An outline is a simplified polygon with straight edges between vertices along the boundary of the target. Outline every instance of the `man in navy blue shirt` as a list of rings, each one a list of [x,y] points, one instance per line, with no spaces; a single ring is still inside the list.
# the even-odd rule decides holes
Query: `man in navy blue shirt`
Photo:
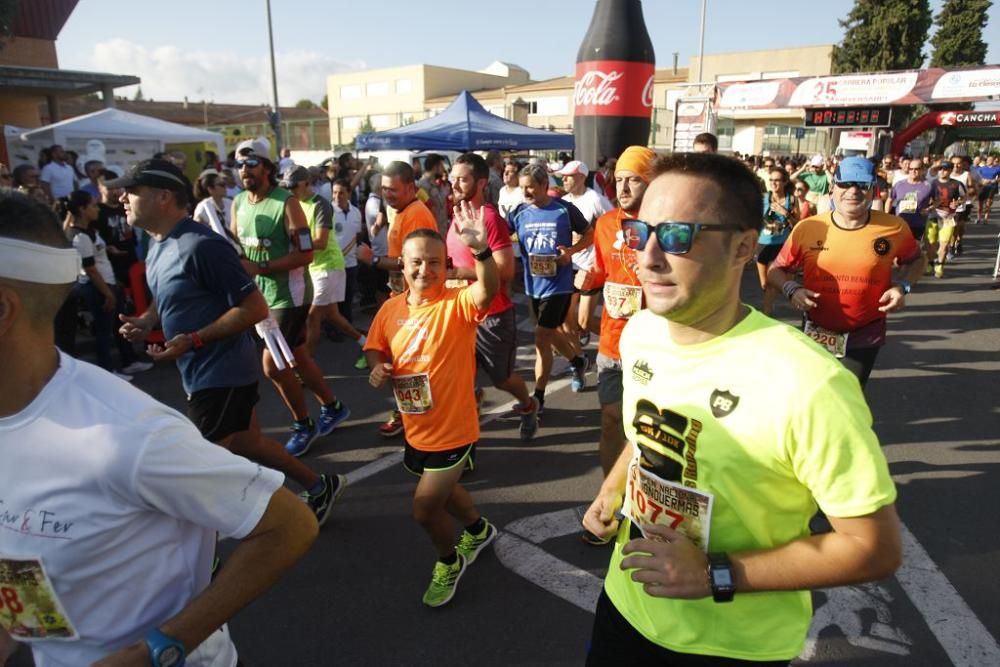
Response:
[[[548,173],[542,165],[534,164],[522,168],[519,179],[525,201],[508,215],[508,226],[517,234],[524,275],[525,291],[531,302],[533,315],[536,319],[535,336],[536,354],[534,395],[540,406],[544,406],[544,394],[549,378],[553,361],[552,348],[556,348],[572,364],[574,391],[583,389],[587,360],[582,356],[579,340],[567,331],[564,325],[573,293],[573,279],[572,256],[592,244],[593,229],[574,205],[548,196]],[[581,236],[576,243],[572,242],[573,232]]]
[[[168,161],[153,159],[136,164],[125,176],[107,184],[110,188],[125,188],[122,198],[128,223],[147,231],[152,239],[146,259],[146,277],[154,299],[147,312],[137,317],[122,317],[121,333],[130,340],[143,340],[159,322],[166,340],[162,346],[149,346],[148,355],[156,361],[176,360],[188,401],[189,416],[205,438],[258,463],[285,473],[307,489],[304,495],[322,526],[347,481],[341,476],[319,475],[286,451],[282,445],[264,435],[259,428],[254,407],[259,398],[257,387],[259,378],[258,353],[249,329],[269,315],[265,300],[227,240],[187,216],[189,183],[180,170]]]

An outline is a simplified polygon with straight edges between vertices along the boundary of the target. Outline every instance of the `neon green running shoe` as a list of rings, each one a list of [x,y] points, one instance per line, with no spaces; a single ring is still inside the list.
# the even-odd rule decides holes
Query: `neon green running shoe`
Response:
[[[366,357],[363,352],[357,361],[354,364],[354,368],[358,370],[364,370],[369,368]]]
[[[424,605],[431,607],[439,607],[448,603],[454,595],[459,581],[466,568],[467,563],[465,557],[460,553],[456,553],[457,558],[454,564],[448,565],[439,561],[435,563],[431,582],[422,599]]]
[[[497,534],[497,528],[483,518],[486,525],[482,532],[478,535],[474,535],[464,530],[456,549],[460,554],[464,556],[468,564],[472,564],[477,558],[480,552],[494,540]]]

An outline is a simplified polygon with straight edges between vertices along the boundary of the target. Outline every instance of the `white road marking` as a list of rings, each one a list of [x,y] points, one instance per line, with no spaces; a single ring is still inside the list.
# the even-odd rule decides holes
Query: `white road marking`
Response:
[[[857,586],[849,586],[823,590],[827,600],[815,610],[805,646],[799,660],[806,662],[816,658],[820,644],[819,633],[830,627],[838,628],[849,644],[866,649],[898,655],[909,655],[912,642],[902,630],[891,625],[892,613],[888,603],[892,601],[892,595],[878,584],[864,584]],[[867,619],[874,618],[866,632]]]
[[[968,606],[910,531],[900,523],[904,553],[902,564],[896,575],[897,580],[920,613],[955,667],[980,667],[984,665],[1000,665],[1000,646]]]

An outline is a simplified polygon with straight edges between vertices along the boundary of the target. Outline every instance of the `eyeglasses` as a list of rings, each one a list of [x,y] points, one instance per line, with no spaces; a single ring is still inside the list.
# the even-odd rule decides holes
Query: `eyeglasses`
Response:
[[[640,251],[646,247],[651,233],[655,235],[658,245],[663,252],[674,255],[683,255],[690,251],[695,238],[698,233],[704,231],[715,231],[742,230],[741,226],[737,224],[706,225],[695,223],[670,221],[658,223],[653,225],[640,220],[622,220],[622,228],[625,246],[633,250]]]
[[[840,188],[846,189],[857,188],[861,191],[865,193],[872,189],[873,185],[872,183],[854,182],[839,182],[834,185]]]
[[[908,168],[908,171],[914,171],[918,172],[922,170],[922,168],[918,168]]]
[[[260,164],[260,160],[256,158],[248,158],[246,159],[236,160],[236,165],[239,170],[245,167],[250,168],[255,168]]]
[[[804,193],[808,191],[804,188],[795,188],[794,191],[796,193]]]

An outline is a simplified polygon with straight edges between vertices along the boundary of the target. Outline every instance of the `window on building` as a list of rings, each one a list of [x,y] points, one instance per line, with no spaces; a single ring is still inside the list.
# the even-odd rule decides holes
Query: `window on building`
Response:
[[[530,101],[527,101],[528,113],[531,114],[538,114],[538,102],[534,100]]]
[[[341,119],[342,128],[346,130],[355,130],[361,127],[362,119],[360,116],[346,116]]]
[[[391,126],[391,120],[389,115],[383,114],[373,115],[370,118],[372,126],[376,128],[386,128]]]
[[[340,98],[343,100],[356,99],[362,97],[362,89],[361,85],[346,85],[340,87]]]
[[[402,95],[411,93],[412,89],[412,79],[400,79],[395,81],[395,88],[396,94]]]
[[[372,97],[387,96],[389,93],[389,86],[388,82],[372,82],[367,84],[366,89],[367,96]]]

